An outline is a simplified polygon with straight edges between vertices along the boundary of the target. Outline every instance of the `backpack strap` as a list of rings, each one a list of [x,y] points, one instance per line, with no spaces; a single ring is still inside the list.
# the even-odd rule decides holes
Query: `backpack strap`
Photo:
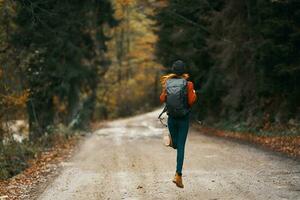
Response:
[[[167,107],[165,106],[161,113],[159,114],[158,119],[161,119],[161,117],[163,114],[164,113],[167,111]]]
[[[161,124],[165,126],[166,127],[167,127],[169,126],[162,121],[164,119],[160,117],[163,116],[161,115],[167,111],[167,108],[166,105],[158,117],[159,121],[160,119]]]

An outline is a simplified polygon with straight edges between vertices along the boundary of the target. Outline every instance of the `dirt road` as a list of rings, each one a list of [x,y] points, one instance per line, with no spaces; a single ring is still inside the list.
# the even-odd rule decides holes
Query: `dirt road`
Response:
[[[285,199],[300,200],[300,162],[260,149],[251,145],[242,144],[218,138],[205,136],[191,130],[188,137],[183,174],[185,189],[179,189],[171,182],[175,169],[175,151],[162,145],[162,133],[164,129],[157,120],[158,111],[150,113],[135,117],[111,122],[88,138],[83,143],[77,153],[69,162],[65,163],[61,173],[43,192],[38,199],[43,200],[100,200],[137,199],[144,200],[151,199],[156,200],[160,199],[215,200],[227,200],[231,199],[238,200],[278,200]]]

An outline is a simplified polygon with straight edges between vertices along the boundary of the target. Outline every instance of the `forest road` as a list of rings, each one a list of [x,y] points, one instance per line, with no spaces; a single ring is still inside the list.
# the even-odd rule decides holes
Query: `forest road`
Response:
[[[227,140],[221,138],[205,136],[192,129],[190,130],[186,146],[186,154],[183,171],[184,189],[177,188],[171,181],[174,175],[176,158],[176,152],[172,149],[164,146],[162,140],[162,133],[166,130],[157,119],[159,110],[130,118],[108,122],[104,127],[96,131],[83,142],[76,153],[69,161],[65,163],[59,176],[54,179],[40,195],[37,199],[42,200],[115,200],[123,199],[140,200],[178,199],[197,200],[278,200],[287,199],[300,200],[300,162],[262,149],[252,145]]]

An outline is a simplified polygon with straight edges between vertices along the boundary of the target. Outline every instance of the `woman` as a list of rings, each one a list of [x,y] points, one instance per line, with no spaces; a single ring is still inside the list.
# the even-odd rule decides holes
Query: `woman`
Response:
[[[161,80],[163,90],[160,96],[161,103],[166,102],[167,104],[168,122],[168,126],[171,137],[171,146],[175,149],[177,149],[177,164],[175,176],[173,180],[177,187],[183,188],[184,186],[182,182],[182,170],[184,155],[185,144],[188,132],[189,126],[189,112],[182,112],[185,114],[179,115],[173,114],[168,107],[168,103],[167,98],[169,94],[168,89],[173,79],[183,79],[183,83],[187,83],[185,88],[186,92],[186,100],[183,106],[188,110],[189,110],[196,100],[196,96],[194,88],[193,83],[189,81],[184,81],[189,78],[189,75],[185,73],[185,63],[180,60],[177,61],[172,64],[172,73],[162,77]],[[172,87],[175,85],[173,83]]]

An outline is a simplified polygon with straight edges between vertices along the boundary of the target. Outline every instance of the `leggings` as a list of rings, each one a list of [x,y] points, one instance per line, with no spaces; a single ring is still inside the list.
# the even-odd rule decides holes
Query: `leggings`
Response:
[[[176,172],[181,175],[182,173],[182,169],[184,158],[185,145],[189,127],[189,118],[188,116],[183,118],[173,118],[169,116],[168,119],[168,126],[171,137],[172,138],[173,146],[174,149],[177,149],[177,161]]]

